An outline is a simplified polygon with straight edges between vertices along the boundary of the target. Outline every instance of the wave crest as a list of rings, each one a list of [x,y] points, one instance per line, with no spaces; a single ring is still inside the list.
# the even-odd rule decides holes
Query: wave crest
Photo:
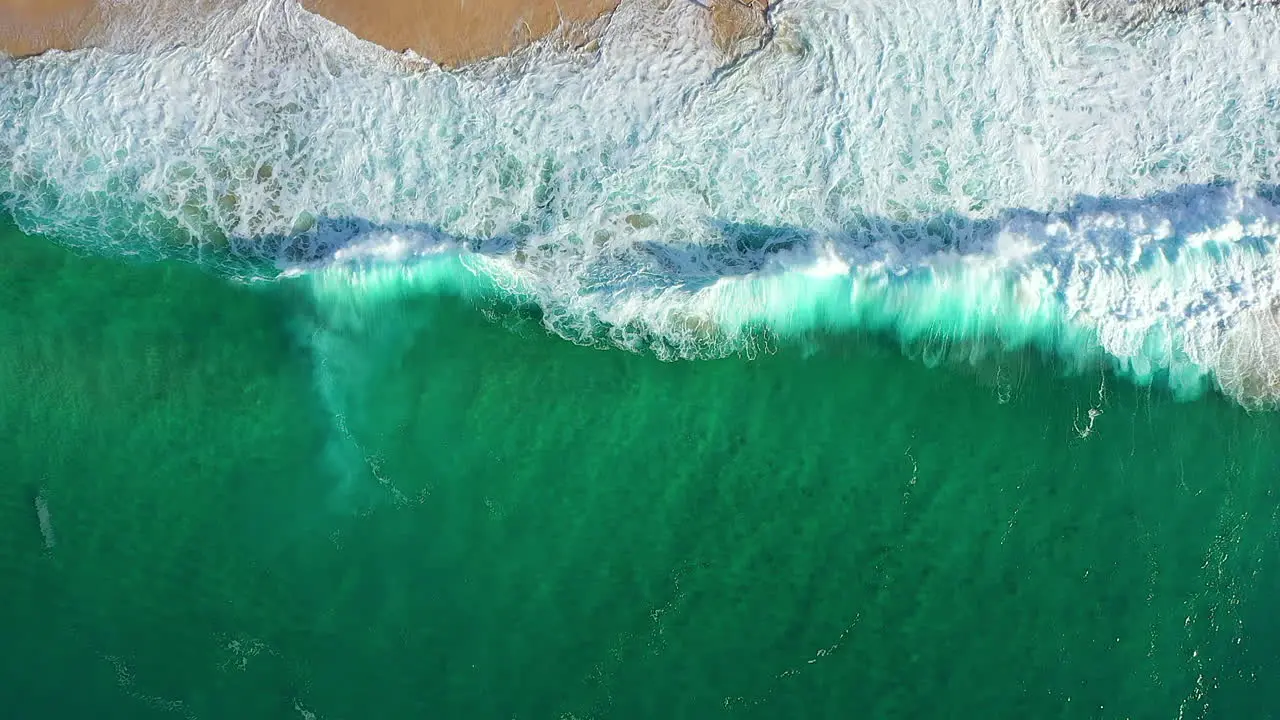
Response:
[[[595,51],[565,53],[543,43],[512,57],[451,74],[368,46],[288,0],[266,0],[221,18],[205,39],[181,47],[64,53],[0,63],[0,200],[25,229],[99,252],[192,258],[244,280],[308,273],[324,301],[359,303],[426,288],[500,296],[535,303],[549,329],[571,340],[647,350],[669,359],[755,352],[819,328],[888,328],[912,345],[932,336],[956,343],[1043,347],[1069,358],[1106,359],[1141,382],[1162,378],[1192,394],[1216,376],[1223,389],[1251,406],[1273,397],[1276,207],[1269,183],[1280,177],[1280,74],[1266,59],[1280,55],[1280,16],[1261,10],[1208,8],[1165,32],[1118,38],[1096,34],[1028,0],[849,3],[797,0],[776,7],[776,41],[730,70],[694,25],[706,20],[692,4],[624,3]]]

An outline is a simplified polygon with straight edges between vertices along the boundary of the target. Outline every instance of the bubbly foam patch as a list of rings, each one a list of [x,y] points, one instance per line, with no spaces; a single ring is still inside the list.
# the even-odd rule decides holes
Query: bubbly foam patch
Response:
[[[1077,19],[1106,24],[1117,30],[1128,32],[1138,29],[1142,25],[1175,14],[1184,14],[1200,11],[1207,5],[1213,5],[1217,9],[1236,10],[1277,4],[1277,0],[1217,0],[1212,3],[1205,0],[1063,0],[1060,4],[1064,17],[1071,21]]]
[[[513,247],[482,247],[410,228],[364,228],[313,275],[313,287],[325,303],[349,315],[356,306],[367,312],[407,292],[439,292],[536,302],[549,329],[570,340],[652,352],[667,360],[756,353],[779,340],[802,338],[813,331],[855,328],[887,330],[924,355],[975,354],[1039,347],[1085,367],[1102,360],[1141,383],[1164,380],[1179,393],[1194,397],[1216,378],[1223,389],[1250,406],[1269,404],[1278,395],[1274,372],[1280,365],[1279,274],[1280,205],[1236,187],[1199,186],[1140,200],[1085,199],[1062,213],[1007,212],[987,221],[954,217],[827,235],[791,228],[721,225],[722,243],[714,247],[651,243],[624,256],[578,255],[569,292],[560,276],[535,267]]]
[[[1254,365],[1273,355],[1276,213],[1267,188],[1280,174],[1280,15],[1263,7],[1163,15],[1122,36],[1063,18],[1057,7],[1038,2],[789,0],[774,9],[775,41],[730,69],[706,38],[704,12],[691,3],[624,3],[596,50],[569,52],[545,43],[512,57],[451,74],[371,47],[287,0],[273,0],[218,15],[203,40],[182,47],[124,53],[88,51],[0,63],[0,194],[23,226],[93,250],[194,257],[243,278],[310,272],[323,299],[343,283],[362,297],[449,287],[508,295],[540,305],[549,328],[571,339],[649,349],[664,357],[698,357],[736,351],[817,326],[887,326],[908,339],[926,333],[1046,346],[1075,357],[1102,353],[1137,378],[1168,377],[1176,387],[1198,388],[1217,370],[1221,386],[1247,402],[1274,396],[1271,380]]]

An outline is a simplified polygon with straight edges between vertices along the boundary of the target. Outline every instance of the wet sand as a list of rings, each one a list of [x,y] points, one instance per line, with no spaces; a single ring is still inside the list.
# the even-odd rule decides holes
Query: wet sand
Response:
[[[397,51],[412,50],[443,65],[455,65],[510,52],[554,31],[561,25],[582,26],[605,16],[615,8],[618,0],[301,0],[304,7],[343,25],[358,36]],[[0,51],[16,56],[35,54],[51,49],[68,50],[83,46],[95,30],[114,13],[130,11],[152,16],[166,4],[189,11],[190,3],[179,0],[145,0],[115,6],[93,0],[0,0]]]
[[[90,30],[99,23],[101,18],[95,0],[0,0],[0,51],[13,55],[26,55],[39,53],[51,49],[69,50],[80,46]]]
[[[453,66],[509,53],[562,27],[584,28],[615,10],[619,0],[300,0],[304,7],[348,28],[357,36],[396,51],[411,50],[442,65]],[[129,27],[140,18],[191,15],[194,5],[217,5],[238,0],[137,0],[128,2],[93,0],[0,0],[0,52],[15,55],[37,54],[50,49],[68,50],[90,44],[95,31],[107,25]],[[694,0],[707,8],[712,39],[728,53],[734,56],[763,38],[765,0]]]
[[[587,24],[611,12],[617,6],[617,0],[302,0],[304,6],[344,26],[356,35],[396,51],[410,49],[441,64],[455,65],[508,53],[550,33],[563,24],[571,26]]]

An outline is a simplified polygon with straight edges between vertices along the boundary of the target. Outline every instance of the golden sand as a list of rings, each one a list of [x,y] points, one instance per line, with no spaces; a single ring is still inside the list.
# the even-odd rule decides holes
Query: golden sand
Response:
[[[579,25],[591,22],[612,11],[618,0],[303,0],[304,6],[346,27],[357,36],[397,51],[410,49],[441,64],[455,65],[508,53],[550,33],[562,24]]]
[[[89,30],[98,22],[100,18],[95,0],[0,0],[0,51],[15,55],[35,54],[50,49],[73,49],[79,46]]]
[[[452,66],[509,53],[564,26],[582,27],[614,11],[619,0],[300,0],[305,7],[349,28],[355,35],[396,51],[412,50],[442,65]],[[72,49],[83,46],[92,33],[115,13],[143,11],[145,17],[166,6],[191,10],[192,0],[135,0],[124,5],[99,5],[98,0],[0,0],[0,52],[16,55],[36,54],[51,49]],[[766,0],[710,0],[709,22],[716,45],[733,54],[732,47],[759,39],[765,30],[764,11]],[[640,3],[661,0],[632,0]]]

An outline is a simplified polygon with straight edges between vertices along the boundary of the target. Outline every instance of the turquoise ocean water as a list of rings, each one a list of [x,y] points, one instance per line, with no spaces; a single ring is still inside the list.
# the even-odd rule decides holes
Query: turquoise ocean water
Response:
[[[1177,717],[1267,717],[1277,706],[1280,630],[1273,608],[1280,585],[1275,489],[1280,431],[1275,415],[1250,415],[1216,395],[1188,403],[1102,375],[1063,378],[1049,362],[1014,354],[981,367],[928,367],[876,336],[832,335],[758,359],[679,363],[573,346],[502,314],[495,323],[460,302],[432,297],[396,300],[363,327],[327,327],[360,352],[361,367],[343,368],[341,434],[317,389],[308,336],[317,330],[305,296],[289,283],[260,290],[230,286],[194,268],[81,257],[10,229],[4,233],[4,548],[4,695],[14,717],[298,717],[300,708],[319,717]],[[31,498],[43,486],[58,542],[44,552]],[[1101,410],[1087,439],[1075,432],[1092,406]]]
[[[282,0],[213,22],[208,38],[171,48],[129,46],[0,62],[0,699],[4,718],[238,718],[1266,718],[1280,715],[1280,502],[1277,287],[1280,18],[1273,11],[1204,9],[1127,32],[1070,21],[1020,2],[880,5],[810,0],[778,5],[774,43],[732,68],[696,41],[697,7],[625,5],[591,54],[540,46],[517,58],[451,74],[367,47]]]

